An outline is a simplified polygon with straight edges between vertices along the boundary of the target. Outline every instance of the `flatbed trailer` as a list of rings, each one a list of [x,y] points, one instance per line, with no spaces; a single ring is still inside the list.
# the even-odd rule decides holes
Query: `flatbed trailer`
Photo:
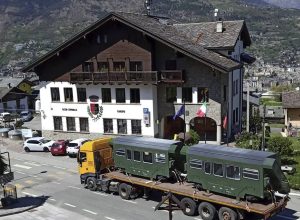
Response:
[[[209,192],[195,189],[193,184],[188,182],[180,183],[172,183],[152,181],[148,179],[132,176],[127,175],[124,173],[117,171],[113,171],[101,175],[100,177],[96,179],[96,186],[102,186],[105,184],[113,183],[116,187],[112,187],[121,194],[123,193],[119,191],[120,184],[126,184],[131,187],[136,187],[149,190],[155,190],[159,191],[163,193],[171,193],[175,196],[179,198],[189,198],[197,202],[205,202],[209,203],[214,206],[216,210],[222,207],[230,208],[235,211],[239,216],[235,219],[246,218],[245,216],[249,214],[253,214],[261,219],[267,219],[276,214],[282,211],[286,206],[289,199],[287,196],[283,197],[276,196],[276,201],[270,202],[265,204],[257,202],[239,201],[235,199],[219,195]],[[119,195],[124,199],[131,199],[125,196]],[[221,219],[234,219],[225,217]]]

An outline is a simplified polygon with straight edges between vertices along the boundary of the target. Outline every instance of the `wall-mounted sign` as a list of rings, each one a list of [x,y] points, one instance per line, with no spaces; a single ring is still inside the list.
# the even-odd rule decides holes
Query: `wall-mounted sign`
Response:
[[[125,113],[125,110],[117,110],[117,113]]]
[[[99,101],[99,97],[95,95],[91,95],[90,97],[89,95],[90,102],[98,102]]]
[[[147,127],[151,126],[150,125],[150,113],[148,108],[143,108],[143,119],[144,123],[146,126]]]
[[[99,104],[97,103],[91,102],[89,106],[87,108],[88,113],[90,117],[91,117],[93,121],[96,121],[101,118],[101,117],[103,113],[103,106],[99,106]]]
[[[71,108],[62,108],[62,111],[77,111],[77,109]]]

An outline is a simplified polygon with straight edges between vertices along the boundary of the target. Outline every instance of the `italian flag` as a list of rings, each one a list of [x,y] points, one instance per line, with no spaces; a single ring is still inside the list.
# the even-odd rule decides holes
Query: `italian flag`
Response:
[[[204,117],[206,115],[207,109],[206,102],[203,103],[203,104],[197,112],[198,113],[196,113],[198,117]]]

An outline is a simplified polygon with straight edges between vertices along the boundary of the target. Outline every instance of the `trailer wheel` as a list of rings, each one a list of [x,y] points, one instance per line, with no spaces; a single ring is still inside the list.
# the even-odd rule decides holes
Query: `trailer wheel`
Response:
[[[122,199],[129,200],[130,198],[131,193],[132,191],[132,187],[129,185],[125,183],[121,183],[119,186],[119,194]]]
[[[214,206],[211,204],[207,202],[203,202],[199,204],[198,210],[199,214],[203,220],[212,220],[214,219],[216,214],[216,210]]]
[[[184,197],[181,201],[182,206],[184,207],[183,212],[185,215],[190,216],[194,216],[196,212],[196,202],[190,198]]]
[[[219,214],[218,215],[220,220],[238,220],[238,216],[236,212],[233,210],[229,208],[225,207],[221,207],[219,210]]]
[[[96,191],[97,187],[96,179],[93,177],[88,177],[87,181],[86,182],[87,188],[92,191]]]

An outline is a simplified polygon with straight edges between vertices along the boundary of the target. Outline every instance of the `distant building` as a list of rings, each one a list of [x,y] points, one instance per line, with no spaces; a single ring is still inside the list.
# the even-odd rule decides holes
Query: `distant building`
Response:
[[[23,71],[34,71],[39,77],[41,81],[47,81],[47,85],[40,89],[40,103],[43,134],[47,136],[69,133],[78,133],[82,136],[96,136],[100,134],[135,135],[155,136],[165,138],[173,138],[174,134],[192,129],[199,133],[203,141],[205,133],[208,139],[220,143],[222,138],[222,121],[228,113],[228,134],[232,135],[241,130],[242,96],[243,68],[241,57],[245,47],[251,44],[250,36],[244,21],[225,21],[183,24],[170,24],[159,17],[117,12],[109,14],[47,54],[25,67]],[[207,106],[206,120],[196,114],[205,102]],[[175,119],[172,118],[185,103],[185,118],[181,115]]]
[[[300,128],[300,91],[289,91],[291,92],[286,92],[282,94],[282,101],[284,110],[285,120],[285,125],[288,126],[290,125],[297,128]]]

